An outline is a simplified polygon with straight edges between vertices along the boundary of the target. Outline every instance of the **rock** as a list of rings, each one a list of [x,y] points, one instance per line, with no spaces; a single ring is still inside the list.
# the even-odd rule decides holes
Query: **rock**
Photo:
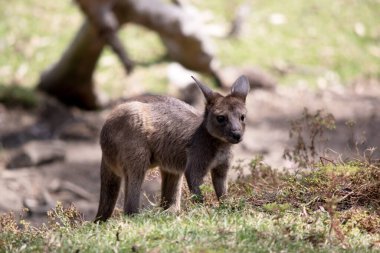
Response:
[[[46,215],[47,211],[48,211],[54,208],[55,204],[54,205],[55,202],[48,191],[45,189],[41,189],[43,190],[39,193],[38,197],[24,197],[22,201],[24,207],[28,209],[28,214],[31,215]]]
[[[51,182],[48,188],[49,188],[49,190],[53,192],[68,191],[76,195],[81,198],[91,201],[95,200],[94,199],[93,195],[86,190],[80,186],[68,181],[64,181],[57,179]]]
[[[17,211],[21,210],[23,206],[22,201],[18,192],[13,191],[8,188],[3,180],[0,180],[0,193],[1,191],[0,198],[0,212]]]
[[[36,166],[57,161],[62,161],[65,157],[65,151],[62,142],[58,141],[33,141],[26,144],[20,148],[20,150],[15,153],[10,159],[6,166],[9,169],[24,167]]]
[[[94,127],[91,126],[87,123],[83,121],[75,121],[66,124],[63,126],[59,133],[59,138],[63,140],[92,140],[96,139],[98,134],[98,130]]]

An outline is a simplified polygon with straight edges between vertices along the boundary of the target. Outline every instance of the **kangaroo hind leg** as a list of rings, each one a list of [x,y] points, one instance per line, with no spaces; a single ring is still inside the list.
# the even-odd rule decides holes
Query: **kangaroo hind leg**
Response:
[[[95,218],[95,222],[101,221],[105,221],[111,216],[115,206],[118,196],[121,182],[121,178],[112,172],[110,168],[106,164],[102,158],[101,167],[101,182],[100,199],[99,204],[98,211]]]
[[[128,215],[132,215],[138,213],[140,205],[140,197],[142,186],[145,176],[147,170],[148,170],[150,163],[150,152],[145,151],[137,153],[140,154],[134,159],[130,157],[129,161],[124,165],[125,175],[125,193],[124,210],[124,214]]]

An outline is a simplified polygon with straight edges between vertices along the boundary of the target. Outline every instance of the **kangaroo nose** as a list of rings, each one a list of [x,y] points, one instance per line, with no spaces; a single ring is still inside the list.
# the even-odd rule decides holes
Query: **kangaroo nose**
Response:
[[[232,132],[232,135],[233,139],[237,140],[235,141],[240,141],[241,139],[241,133],[236,132]]]

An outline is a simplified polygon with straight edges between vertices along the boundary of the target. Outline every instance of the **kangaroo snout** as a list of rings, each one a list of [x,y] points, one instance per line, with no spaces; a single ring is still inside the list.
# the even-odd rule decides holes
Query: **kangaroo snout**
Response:
[[[235,144],[238,143],[242,140],[242,133],[239,131],[233,131],[232,133],[231,131],[231,136],[233,140],[232,144],[233,143]]]
[[[244,135],[245,125],[244,120],[241,119],[245,117],[245,116],[241,117],[231,117],[230,121],[231,127],[229,131],[229,136],[231,140],[228,142],[231,142],[233,144],[240,143],[238,142],[242,141],[243,133]],[[238,114],[239,116],[241,112],[238,112]]]

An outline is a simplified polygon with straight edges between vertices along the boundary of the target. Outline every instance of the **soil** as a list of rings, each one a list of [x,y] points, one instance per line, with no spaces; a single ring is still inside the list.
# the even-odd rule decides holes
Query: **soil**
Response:
[[[99,175],[99,168],[101,153],[98,141],[99,132],[110,108],[95,112],[88,112],[66,107],[49,98],[42,98],[42,103],[37,109],[29,110],[0,106],[0,212],[19,211],[24,207],[30,207],[28,219],[35,223],[46,222],[46,211],[60,201],[65,204],[74,203],[88,221],[93,219],[96,211],[100,186]],[[239,163],[241,159],[248,161],[257,155],[263,155],[266,163],[277,168],[291,168],[295,165],[282,158],[285,148],[290,147],[294,144],[289,138],[290,121],[300,117],[305,107],[312,113],[319,109],[333,114],[336,121],[336,130],[326,132],[327,140],[318,142],[318,149],[321,155],[331,160],[344,159],[344,157],[364,157],[365,150],[370,147],[378,147],[380,143],[380,85],[378,81],[368,81],[346,88],[338,86],[315,90],[299,87],[279,87],[274,90],[253,90],[247,99],[248,112],[246,133],[242,143],[234,147],[234,164]],[[47,142],[58,140],[65,153],[64,160],[51,161],[34,166],[10,169],[5,166],[23,146],[31,142]],[[147,194],[142,197],[145,206],[159,195],[160,181],[158,174],[152,172],[144,184],[144,189]],[[374,158],[379,158],[379,152],[375,151]],[[354,126],[348,126],[347,122],[355,122]]]

